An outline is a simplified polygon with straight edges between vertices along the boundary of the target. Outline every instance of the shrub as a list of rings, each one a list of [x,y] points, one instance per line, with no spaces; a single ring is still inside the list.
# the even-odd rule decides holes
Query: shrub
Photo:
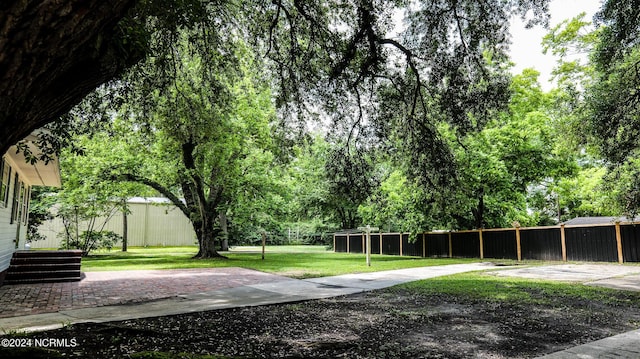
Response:
[[[102,230],[104,231],[84,231],[76,238],[66,235],[62,242],[62,247],[82,250],[84,256],[88,255],[91,251],[99,249],[106,249],[111,250],[118,242],[122,240],[122,236],[112,231]]]

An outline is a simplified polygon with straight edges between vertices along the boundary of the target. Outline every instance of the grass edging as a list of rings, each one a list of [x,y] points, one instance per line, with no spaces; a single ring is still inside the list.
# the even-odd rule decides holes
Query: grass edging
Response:
[[[512,277],[504,277],[493,275],[490,270],[480,272],[470,272],[410,282],[393,287],[396,290],[407,290],[424,295],[449,295],[476,301],[505,302],[525,304],[553,304],[559,297],[571,298],[577,301],[582,300],[595,301],[611,305],[640,305],[640,292],[622,291],[609,288],[590,286],[579,283]]]
[[[227,260],[214,259],[206,260],[199,259],[195,260],[191,258],[196,252],[198,248],[173,247],[175,248],[134,248],[126,252],[115,251],[96,254],[83,258],[82,272],[102,271],[143,270],[172,269],[240,267],[296,278],[311,278],[346,274],[442,265],[481,262],[477,259],[459,258],[427,258],[387,255],[372,255],[372,266],[367,266],[364,254],[335,253],[330,251],[286,252],[276,252],[266,253],[265,260],[261,260],[261,253],[240,251],[226,253]]]

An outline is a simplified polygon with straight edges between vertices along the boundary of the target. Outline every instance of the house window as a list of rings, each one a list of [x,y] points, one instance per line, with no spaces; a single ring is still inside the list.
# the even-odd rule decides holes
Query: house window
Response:
[[[16,173],[14,182],[14,186],[12,206],[11,220],[10,223],[13,224],[17,220],[19,220],[20,214],[21,200],[23,193],[23,185],[19,178],[18,174]]]
[[[24,226],[28,223],[28,219],[30,199],[31,188],[28,186],[24,185],[24,191],[22,203],[22,220],[21,220]]]
[[[9,191],[11,172],[11,168],[7,162],[3,158],[0,162],[0,174],[1,178],[0,187],[0,207],[7,207],[9,198]]]

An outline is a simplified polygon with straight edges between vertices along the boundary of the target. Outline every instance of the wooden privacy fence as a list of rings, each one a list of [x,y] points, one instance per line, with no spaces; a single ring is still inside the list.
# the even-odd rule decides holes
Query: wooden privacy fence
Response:
[[[504,229],[492,229],[438,232],[426,232],[418,235],[414,242],[409,242],[409,233],[371,233],[371,253],[407,256],[432,257],[456,257],[506,259],[522,260],[527,259],[536,260],[624,262],[640,262],[640,223],[617,222],[610,224],[586,225],[564,225],[545,227],[520,227]],[[361,233],[334,233],[334,252],[366,253],[365,235]]]

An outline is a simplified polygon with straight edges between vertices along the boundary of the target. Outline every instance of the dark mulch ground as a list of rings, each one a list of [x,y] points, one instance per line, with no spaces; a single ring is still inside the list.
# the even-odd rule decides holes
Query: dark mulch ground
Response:
[[[43,357],[61,356],[87,358],[128,358],[137,352],[165,352],[219,355],[223,357],[258,358],[531,358],[640,327],[640,304],[633,302],[628,305],[606,304],[596,301],[579,301],[559,298],[548,305],[506,303],[468,299],[443,294],[429,295],[419,294],[403,289],[394,288],[374,292],[292,304],[232,309],[111,323],[74,325],[58,330],[40,333],[28,338],[57,338],[76,341],[76,347],[60,348],[45,353]],[[0,349],[0,358],[10,357],[18,352]]]

